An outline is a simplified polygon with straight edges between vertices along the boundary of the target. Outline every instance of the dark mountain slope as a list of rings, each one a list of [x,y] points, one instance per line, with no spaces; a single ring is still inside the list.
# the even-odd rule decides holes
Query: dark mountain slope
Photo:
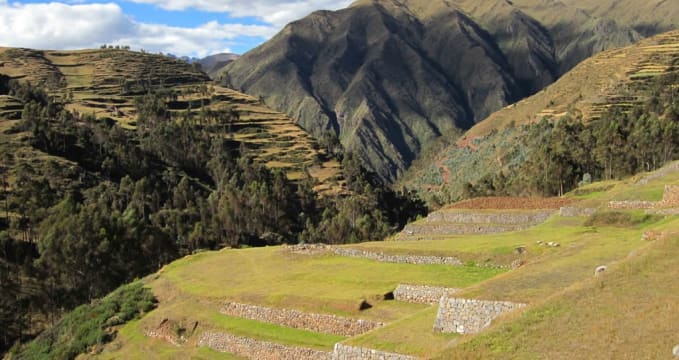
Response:
[[[496,109],[518,99],[521,91],[514,81],[504,55],[486,32],[465,15],[452,8],[427,21],[418,20],[408,9],[378,4],[362,7],[354,7],[338,12],[317,12],[305,19],[291,24],[271,41],[227,67],[228,82],[252,94],[263,94],[268,103],[289,113],[306,129],[317,135],[330,130],[338,132],[345,146],[358,151],[364,161],[384,178],[392,179],[414,159],[424,144],[455,128],[467,128]]]
[[[289,25],[271,40],[226,67],[225,81],[231,86],[257,96],[262,96],[269,105],[289,114],[305,128],[317,136],[327,131],[336,131],[345,146],[358,152],[367,165],[385,179],[394,180],[431,141],[456,129],[466,129],[507,105],[543,89],[581,61],[600,51],[633,43],[655,28],[674,27],[673,9],[679,5],[662,5],[670,19],[654,22],[652,16],[644,15],[642,21],[626,15],[620,22],[615,17],[624,13],[618,6],[612,6],[611,15],[586,1],[522,0],[512,2],[504,0],[407,1],[387,0],[364,0],[337,12],[320,11]],[[635,11],[631,2],[626,11]]]

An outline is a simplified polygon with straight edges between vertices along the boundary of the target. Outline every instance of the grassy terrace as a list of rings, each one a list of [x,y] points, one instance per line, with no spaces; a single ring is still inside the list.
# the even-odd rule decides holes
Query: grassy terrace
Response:
[[[278,247],[260,249],[226,250],[220,252],[199,254],[173,263],[164,269],[162,277],[167,277],[180,291],[196,296],[233,300],[270,306],[293,308],[308,311],[386,320],[393,320],[399,317],[404,310],[419,309],[420,305],[402,304],[391,301],[382,301],[383,295],[393,290],[399,283],[428,284],[451,287],[464,287],[481,282],[503,272],[499,269],[476,267],[455,267],[440,265],[417,265],[381,263],[369,260],[328,255],[318,256],[295,255],[284,252]],[[219,270],[226,264],[232,268],[240,269],[238,276],[226,279]],[[375,306],[367,311],[359,312],[358,308],[363,299]]]
[[[674,231],[673,235],[650,245],[617,265],[601,279],[591,278],[575,284],[537,304],[520,316],[509,317],[506,322],[479,336],[471,338],[439,355],[439,359],[464,358],[505,359],[555,359],[559,358],[580,359],[657,359],[670,358],[671,350],[678,340],[676,320],[679,316],[679,279],[677,272],[679,261],[676,255],[679,250],[679,222],[676,218],[665,222],[657,228]]]

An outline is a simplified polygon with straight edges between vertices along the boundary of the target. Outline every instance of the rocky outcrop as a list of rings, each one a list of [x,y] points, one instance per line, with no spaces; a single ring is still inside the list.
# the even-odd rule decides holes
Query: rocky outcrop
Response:
[[[224,333],[212,332],[206,332],[201,335],[197,345],[207,347],[220,352],[225,352],[250,359],[265,360],[333,360],[332,354],[328,352],[312,349],[299,347],[289,346],[266,341],[262,341],[249,338],[240,337]]]
[[[417,357],[381,351],[367,348],[355,347],[338,343],[335,345],[332,359],[335,360],[417,360]]]
[[[477,333],[489,326],[494,319],[506,313],[525,307],[525,304],[499,301],[490,301],[470,299],[452,298],[447,296],[440,299],[439,309],[434,326],[435,331],[446,333],[473,334]]]
[[[293,328],[302,329],[323,333],[332,334],[343,336],[354,336],[359,335],[384,325],[383,323],[368,320],[344,318],[332,315],[308,313],[295,310],[283,309],[277,309],[253,305],[236,303],[226,303],[220,311],[222,314],[280,325]]]
[[[391,255],[378,252],[373,252],[348,248],[340,248],[338,247],[333,250],[335,254],[342,256],[364,258],[381,262],[426,265],[433,264],[457,266],[462,266],[462,261],[457,258],[453,257],[428,256],[412,255]]]
[[[393,292],[395,300],[405,302],[425,304],[437,304],[443,296],[460,291],[459,289],[421,285],[408,285],[400,284]]]

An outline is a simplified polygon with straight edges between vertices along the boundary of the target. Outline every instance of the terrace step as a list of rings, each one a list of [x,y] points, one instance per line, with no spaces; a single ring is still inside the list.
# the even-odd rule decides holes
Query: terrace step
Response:
[[[309,313],[296,310],[284,309],[277,309],[254,305],[228,302],[221,308],[220,313],[230,316],[270,323],[293,328],[307,330],[322,333],[344,336],[354,336],[362,334],[384,325],[384,323],[367,320],[346,318],[333,315]]]
[[[198,346],[204,346],[220,352],[225,352],[251,359],[272,360],[329,360],[333,359],[332,353],[324,351],[301,347],[289,346],[267,341],[263,341],[219,332],[206,332],[200,335]]]

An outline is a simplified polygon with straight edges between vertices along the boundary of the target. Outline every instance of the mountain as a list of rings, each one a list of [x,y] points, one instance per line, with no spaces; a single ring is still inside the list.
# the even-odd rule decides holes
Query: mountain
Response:
[[[452,136],[456,129],[468,129],[494,112],[542,89],[584,59],[600,51],[634,43],[646,35],[676,27],[679,20],[679,3],[658,0],[645,2],[620,1],[486,0],[482,1],[364,0],[336,12],[320,11],[290,24],[268,42],[246,54],[225,68],[225,82],[233,87],[264,99],[267,104],[292,116],[303,127],[317,136],[329,131],[337,133],[345,147],[356,151],[368,167],[387,180],[395,180],[433,140],[442,136]],[[643,15],[635,17],[627,14],[638,11]]]
[[[223,68],[240,57],[240,55],[229,53],[217,53],[198,60],[201,65],[203,70],[212,78],[217,78],[217,77]]]
[[[596,178],[610,178],[612,173],[601,163],[621,161],[620,167],[636,167],[642,165],[645,170],[650,170],[677,156],[675,145],[679,136],[678,128],[679,108],[675,90],[679,81],[676,68],[679,63],[679,31],[675,30],[648,38],[630,46],[602,52],[582,62],[555,82],[536,94],[500,110],[474,126],[457,139],[436,141],[431,150],[424,152],[398,183],[417,190],[432,202],[441,205],[474,194],[469,191],[481,187],[491,192],[518,191],[515,187],[531,192],[527,164],[542,154],[574,164],[590,160],[587,170],[580,172],[569,170],[574,182],[568,182],[567,187],[575,186],[585,173]],[[581,144],[585,152],[564,146],[561,150],[549,147],[559,143],[556,139],[541,138],[543,131],[550,133],[559,122],[569,124],[573,137],[594,138]],[[616,131],[618,137],[608,138],[605,131],[594,131],[606,126]],[[597,142],[618,152],[612,153],[594,146]],[[547,143],[536,144],[533,135]],[[579,159],[570,157],[571,152],[578,154]]]

